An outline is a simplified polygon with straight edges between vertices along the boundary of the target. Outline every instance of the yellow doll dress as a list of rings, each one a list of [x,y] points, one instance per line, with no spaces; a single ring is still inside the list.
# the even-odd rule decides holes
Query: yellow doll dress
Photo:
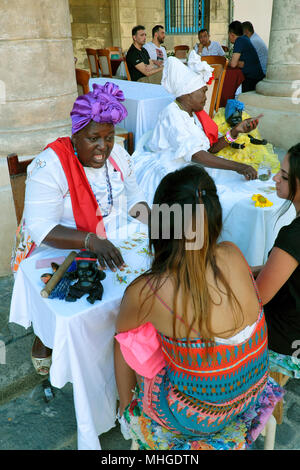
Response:
[[[275,155],[272,144],[268,143],[265,145],[257,145],[250,143],[250,139],[247,134],[240,134],[235,143],[240,144],[245,144],[244,149],[235,149],[229,146],[229,145],[216,154],[227,159],[242,163],[251,165],[257,170],[261,162],[270,164],[272,173],[274,174],[278,172],[280,168],[280,164],[277,153]],[[218,126],[219,135],[225,135],[227,131],[231,129],[230,125],[226,122],[225,115],[225,108],[220,108],[213,119]],[[260,140],[262,139],[258,129],[258,127],[249,133],[253,137]],[[242,118],[244,120],[252,117],[243,110]]]

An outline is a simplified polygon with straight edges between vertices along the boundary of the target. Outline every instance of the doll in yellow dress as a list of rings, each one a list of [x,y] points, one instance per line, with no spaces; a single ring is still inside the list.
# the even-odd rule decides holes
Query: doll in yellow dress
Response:
[[[228,145],[215,155],[224,157],[224,158],[251,165],[257,170],[260,164],[269,165],[273,174],[277,173],[280,168],[280,163],[278,159],[278,155],[274,153],[273,146],[264,140],[261,140],[261,136],[257,127],[248,134],[240,134],[232,146]],[[219,135],[226,135],[226,132],[239,122],[252,117],[244,111],[244,104],[237,100],[228,100],[227,103],[226,108],[220,108],[213,119],[218,126]]]

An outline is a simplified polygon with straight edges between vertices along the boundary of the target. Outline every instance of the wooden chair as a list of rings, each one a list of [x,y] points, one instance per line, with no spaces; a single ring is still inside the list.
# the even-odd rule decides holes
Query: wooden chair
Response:
[[[189,50],[189,46],[185,45],[177,45],[179,46],[174,46],[175,57],[179,59],[187,59],[187,54]]]
[[[110,51],[110,58],[113,55],[118,55],[120,59],[121,57],[122,59],[123,55],[122,48],[117,46],[113,46],[105,48]]]
[[[75,69],[76,75],[76,80],[77,84],[78,96],[88,93],[90,91],[89,88],[89,84],[90,74],[88,71],[81,69],[76,69],[78,68]]]
[[[124,138],[124,146],[127,151],[131,156],[134,150],[133,135],[133,133],[131,132],[129,132],[125,129],[118,126],[116,126],[115,129],[115,135],[120,137]]]
[[[100,76],[99,65],[96,49],[86,48],[86,54],[87,54],[90,71],[91,77],[98,77]]]
[[[201,56],[201,60],[204,61],[205,61],[210,65],[220,64],[223,65],[224,68],[227,61],[227,60],[225,56],[215,56],[211,55],[213,56]]]
[[[107,48],[110,52],[110,60],[115,60],[111,58],[116,54],[120,55],[119,56],[119,60],[121,60],[123,64],[125,73],[126,73],[126,77],[128,81],[131,81],[131,77],[128,68],[125,55],[123,52],[121,47],[115,46],[111,46],[113,47],[107,47],[106,50]],[[115,74],[116,78],[125,79],[125,76],[122,74],[121,76]]]
[[[33,159],[23,160],[25,161],[19,161],[17,154],[13,153],[7,156],[8,169],[12,191],[17,222],[18,226],[20,222],[22,217],[24,207],[25,193],[25,182],[27,175],[27,166],[31,163]]]
[[[112,78],[112,71],[110,57],[110,50],[108,49],[97,49],[96,51],[98,59],[98,61],[102,77],[108,77]]]
[[[127,76],[127,80],[130,81],[131,81],[131,77],[129,72],[125,56],[124,59],[124,63],[125,71]]]
[[[204,110],[208,113],[211,118],[213,118],[214,114],[218,111],[220,103],[225,75],[227,67],[227,60],[224,66],[220,64],[210,64],[214,69],[214,79],[211,85],[208,86],[208,90],[206,95],[207,99],[206,104]]]

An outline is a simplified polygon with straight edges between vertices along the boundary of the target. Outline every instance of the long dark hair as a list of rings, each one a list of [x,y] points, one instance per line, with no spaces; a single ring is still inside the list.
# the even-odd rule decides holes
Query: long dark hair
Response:
[[[183,297],[180,313],[184,321],[188,338],[192,328],[197,328],[205,341],[213,341],[214,335],[211,325],[211,311],[213,303],[206,278],[207,268],[211,266],[221,303],[221,292],[227,294],[232,307],[233,315],[236,321],[236,306],[241,310],[239,303],[223,274],[216,262],[216,252],[217,242],[222,229],[222,211],[214,181],[200,164],[189,164],[183,168],[170,173],[163,178],[155,193],[149,228],[149,244],[154,257],[151,268],[142,276],[147,276],[153,287],[154,294],[160,289],[167,274],[175,280],[173,307],[173,334],[176,338],[177,297],[180,289]],[[203,209],[202,244],[194,249],[186,249],[187,238],[183,228],[190,226],[197,227],[196,220],[199,204]],[[163,235],[163,226],[167,223],[162,214],[158,217],[155,208],[165,206],[171,209],[175,204],[181,208],[181,218],[178,222],[178,211],[174,214],[170,211],[169,223],[170,237],[166,239]],[[193,313],[192,321],[187,320],[187,304],[192,301]],[[177,238],[176,233],[179,224],[182,229],[182,236]],[[188,214],[184,211],[188,204],[192,209]],[[235,327],[229,331],[223,332],[229,334],[236,328],[236,322]]]
[[[297,181],[300,181],[300,142],[290,148],[287,153],[289,156],[289,170],[288,179],[289,193],[288,198],[281,207],[279,215],[277,220],[289,209],[292,204],[296,194],[297,190]]]

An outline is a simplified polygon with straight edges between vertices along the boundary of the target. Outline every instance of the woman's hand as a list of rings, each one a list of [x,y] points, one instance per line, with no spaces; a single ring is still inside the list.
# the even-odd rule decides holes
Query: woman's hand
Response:
[[[248,180],[252,180],[257,179],[257,172],[253,167],[249,165],[243,164],[238,163],[238,165],[235,171],[236,171],[240,174],[241,174]]]
[[[89,240],[88,247],[90,250],[96,254],[99,261],[100,267],[105,270],[108,266],[112,271],[116,271],[116,268],[120,268],[124,265],[124,261],[122,257],[121,253],[109,240],[100,238],[96,234],[92,234]]]
[[[260,115],[254,118],[249,118],[245,120],[244,120],[235,126],[231,129],[231,134],[233,138],[237,138],[238,134],[241,133],[249,133],[254,130],[258,126],[259,120],[263,115],[264,114],[260,114]]]

